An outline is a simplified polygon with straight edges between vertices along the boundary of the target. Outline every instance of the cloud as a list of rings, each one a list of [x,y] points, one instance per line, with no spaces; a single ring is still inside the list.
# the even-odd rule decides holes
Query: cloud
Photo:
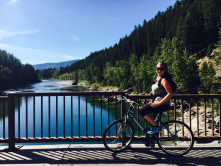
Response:
[[[73,56],[64,55],[64,58],[70,59],[74,59],[73,60],[77,58],[71,57]]]
[[[13,34],[13,33],[2,30],[0,30],[0,40],[1,40],[5,37],[14,35]]]
[[[0,40],[1,40],[5,37],[17,35],[22,34],[30,34],[39,32],[41,30],[31,30],[27,31],[13,32],[6,31],[4,30],[0,30]]]
[[[80,40],[79,39],[78,37],[74,36],[71,37],[71,38],[76,41]]]
[[[31,31],[25,31],[17,32],[17,34],[29,34],[36,33],[42,30],[33,30]]]
[[[23,64],[27,63],[32,64],[37,64],[49,62],[60,62],[65,61],[64,58],[67,59],[82,59],[78,57],[73,57],[68,55],[52,52],[43,50],[33,49],[21,47],[0,43],[0,50],[4,50],[11,54],[12,52],[16,57],[17,58],[21,60]]]
[[[10,3],[13,4],[19,1],[20,0],[10,0]]]

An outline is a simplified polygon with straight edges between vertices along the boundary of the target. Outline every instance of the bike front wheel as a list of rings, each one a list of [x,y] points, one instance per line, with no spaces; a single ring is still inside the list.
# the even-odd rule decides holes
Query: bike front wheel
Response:
[[[114,152],[118,152],[123,150],[127,148],[131,143],[134,137],[134,129],[131,123],[127,121],[126,123],[121,120],[117,120],[108,125],[108,126],[104,132],[103,137],[103,142],[105,147],[109,150]]]
[[[181,156],[187,154],[192,148],[194,144],[194,136],[190,128],[185,123],[178,121],[167,121],[169,122],[165,122],[162,126],[163,130],[160,133],[159,138],[162,139],[158,141],[158,144],[161,149],[161,150],[170,155]],[[161,138],[172,138],[169,140],[164,140]]]

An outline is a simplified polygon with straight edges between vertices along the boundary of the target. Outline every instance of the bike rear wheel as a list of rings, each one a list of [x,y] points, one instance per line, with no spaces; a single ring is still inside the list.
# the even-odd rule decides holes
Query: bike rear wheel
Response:
[[[126,123],[121,120],[117,120],[108,125],[108,126],[104,132],[103,137],[103,142],[106,148],[111,151],[116,152],[122,151],[123,150],[127,148],[128,148],[132,141],[134,137],[134,129],[131,123],[127,121]]]
[[[160,132],[159,138],[165,137],[166,138],[171,138],[171,141],[167,141],[161,140],[158,141],[158,144],[161,149],[161,150],[170,155],[181,156],[187,154],[192,148],[194,144],[194,136],[190,128],[185,123],[178,121],[167,121],[169,122],[165,122],[161,127],[164,129]],[[168,131],[169,129],[169,133]]]

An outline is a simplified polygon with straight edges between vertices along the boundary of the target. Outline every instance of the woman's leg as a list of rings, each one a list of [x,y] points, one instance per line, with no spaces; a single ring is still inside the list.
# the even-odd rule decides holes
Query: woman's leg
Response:
[[[144,118],[145,119],[149,122],[154,126],[157,126],[157,124],[154,120],[149,114],[150,113],[156,114],[155,113],[156,110],[152,107],[151,108],[150,104],[148,104],[146,105],[140,109],[140,113]]]
[[[149,105],[147,105],[143,107],[140,110],[140,114],[149,122],[153,125],[153,128],[151,129],[146,133],[151,134],[152,134],[162,131],[162,128],[159,126],[158,125],[150,115],[147,114],[152,113],[155,115],[160,112],[168,110],[168,108],[171,106],[167,105],[161,105],[155,108],[154,108]]]
[[[154,120],[150,115],[146,114],[144,117],[144,119],[145,119],[149,122],[154,126],[158,126],[156,122]]]
[[[153,116],[152,118],[149,114],[153,113],[151,114],[155,115],[160,112],[168,110],[170,107],[169,105],[161,105],[155,108],[151,107],[150,104],[148,104],[146,105],[140,109],[140,114],[149,122],[154,126],[158,126],[158,124],[154,121]]]

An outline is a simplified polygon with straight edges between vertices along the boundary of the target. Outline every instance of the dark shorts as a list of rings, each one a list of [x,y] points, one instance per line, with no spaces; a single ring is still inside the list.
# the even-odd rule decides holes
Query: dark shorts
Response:
[[[170,105],[161,105],[155,108],[151,107],[150,104],[148,104],[146,105],[139,110],[141,111],[139,111],[142,116],[145,116],[147,114],[153,114],[154,116],[155,117],[157,113],[162,112],[169,110],[170,110],[171,106],[170,108]]]

